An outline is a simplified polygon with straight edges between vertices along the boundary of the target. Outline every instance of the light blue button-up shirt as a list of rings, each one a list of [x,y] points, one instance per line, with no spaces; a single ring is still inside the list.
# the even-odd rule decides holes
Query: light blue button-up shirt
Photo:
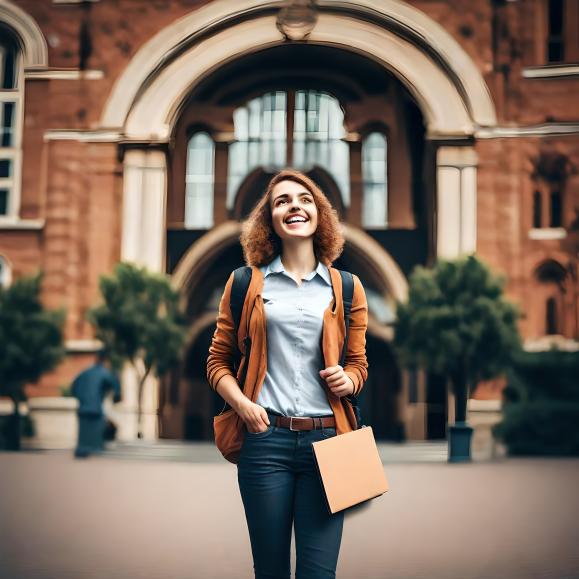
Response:
[[[333,414],[326,393],[323,380],[318,373],[324,366],[321,342],[324,310],[330,305],[333,294],[329,269],[319,261],[317,268],[305,277],[300,286],[286,271],[278,255],[269,265],[260,268],[264,276],[263,298],[266,320],[267,342],[267,373],[256,402],[265,408],[287,416],[325,416]]]

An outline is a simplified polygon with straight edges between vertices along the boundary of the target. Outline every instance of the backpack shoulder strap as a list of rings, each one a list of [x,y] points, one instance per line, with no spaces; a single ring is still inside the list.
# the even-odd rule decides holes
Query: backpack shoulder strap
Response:
[[[234,270],[234,278],[230,298],[230,304],[236,335],[238,330],[245,298],[252,278],[252,268],[249,266],[243,266]]]
[[[350,316],[353,298],[354,288],[354,284],[353,275],[349,272],[341,270],[338,270],[342,280],[342,298],[344,310],[344,314],[345,330],[346,330],[344,344],[340,360],[340,364],[343,368],[345,360],[347,349],[349,334]]]
[[[354,281],[353,276],[350,272],[339,270],[342,282],[342,297],[344,310],[345,334],[345,338],[340,360],[340,365],[344,368],[346,358],[349,335],[350,318],[354,289]],[[345,396],[350,401],[356,422],[356,428],[362,427],[362,420],[361,413],[357,397],[353,395]]]

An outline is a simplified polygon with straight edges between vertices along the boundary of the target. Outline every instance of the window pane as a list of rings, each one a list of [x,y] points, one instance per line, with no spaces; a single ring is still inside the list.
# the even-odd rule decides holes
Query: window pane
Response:
[[[563,0],[549,0],[549,30],[550,36],[562,33],[563,29]]]
[[[383,228],[387,226],[387,146],[386,137],[381,133],[375,132],[368,135],[363,143],[362,150],[363,195],[363,206],[362,217],[363,227],[370,228]]]
[[[8,212],[8,206],[9,190],[7,189],[0,189],[0,215],[6,215]]]
[[[0,102],[0,117],[1,121],[0,130],[0,146],[5,147],[10,147],[14,146],[14,118],[16,107],[14,102],[5,101],[7,102]]]
[[[214,142],[207,133],[196,133],[190,140],[188,146],[186,182],[185,223],[186,228],[210,228],[213,224],[213,192],[214,170]]]
[[[294,166],[306,172],[316,166],[324,168],[334,179],[339,187],[345,206],[349,205],[350,195],[349,149],[347,143],[341,140],[345,135],[343,112],[337,99],[327,93],[311,90],[300,90],[296,92],[294,118],[293,155]]]
[[[12,176],[12,161],[9,159],[0,159],[0,178],[11,178]]]
[[[550,196],[551,204],[550,227],[562,227],[561,202],[561,196],[559,191],[553,191]]]
[[[247,175],[257,167],[262,167],[269,171],[280,169],[286,164],[286,92],[278,91],[265,94],[250,101],[245,105],[235,110],[233,116],[236,142],[230,145],[228,159],[228,179],[227,208],[233,207],[235,196],[240,186]]]
[[[0,46],[0,90],[8,90],[17,88],[17,68],[16,64],[17,54],[17,45],[8,38],[5,38]],[[4,32],[0,27],[0,35]]]
[[[541,215],[542,214],[541,207],[541,194],[539,191],[535,191],[533,197],[533,228],[540,228],[542,225],[541,220],[542,222]]]
[[[558,334],[557,305],[555,298],[552,297],[547,300],[546,307],[546,335],[553,335]]]
[[[565,51],[563,31],[564,11],[564,4],[563,0],[549,0],[548,17],[547,58],[549,62],[560,62],[564,61],[565,55]]]

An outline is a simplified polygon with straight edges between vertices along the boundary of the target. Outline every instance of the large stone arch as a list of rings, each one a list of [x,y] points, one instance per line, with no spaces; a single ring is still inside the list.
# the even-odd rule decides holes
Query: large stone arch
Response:
[[[18,37],[21,43],[25,70],[34,69],[42,69],[48,67],[48,53],[46,41],[42,32],[36,21],[22,9],[7,0],[0,0],[0,23],[4,23],[14,31]]]
[[[320,0],[318,23],[308,38],[308,42],[330,45],[360,53],[379,62],[397,76],[415,97],[424,112],[429,135],[461,136],[473,134],[477,126],[493,126],[497,121],[491,97],[479,70],[459,44],[439,25],[419,10],[396,0],[364,0],[350,1]],[[103,112],[101,127],[122,129],[129,138],[141,140],[166,140],[183,101],[197,82],[216,68],[233,58],[285,42],[276,25],[276,12],[283,4],[282,0],[243,0],[233,3],[228,0],[218,0],[180,19],[160,32],[141,48],[116,83]]]

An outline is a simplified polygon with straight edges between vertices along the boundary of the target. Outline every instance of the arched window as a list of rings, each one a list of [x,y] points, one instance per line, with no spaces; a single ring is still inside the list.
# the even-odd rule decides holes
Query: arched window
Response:
[[[541,192],[535,189],[533,196],[533,228],[542,228],[542,199]]]
[[[345,206],[350,205],[349,148],[345,141],[344,114],[337,99],[327,93],[311,90],[270,92],[254,99],[234,111],[234,121],[235,141],[229,148],[227,207],[231,209],[240,186],[249,173],[258,167],[264,168],[266,172],[273,172],[287,166],[291,166],[306,172],[317,166],[326,170],[339,186]]]
[[[362,146],[363,203],[362,208],[362,225],[366,228],[385,228],[387,224],[387,143],[385,135],[379,132],[372,132],[364,140]]]
[[[567,281],[567,272],[563,266],[555,260],[549,259],[540,264],[535,271],[535,275],[539,285],[534,293],[536,299],[545,304],[544,319],[538,322],[544,326],[540,330],[545,332],[546,335],[563,334],[563,329],[562,325],[563,318],[560,317],[564,310],[564,295],[566,290],[565,286]]]
[[[18,45],[8,31],[0,26],[0,170],[0,217],[17,215],[19,210],[19,187],[21,132],[21,108],[22,104],[20,91],[22,82],[21,67],[21,57]]]
[[[8,287],[11,283],[11,269],[7,261],[4,257],[0,256],[0,287],[4,287],[4,288]]]
[[[185,218],[185,227],[189,229],[207,229],[213,226],[214,175],[214,143],[209,134],[205,132],[197,132],[189,139],[187,154],[186,183]]]

